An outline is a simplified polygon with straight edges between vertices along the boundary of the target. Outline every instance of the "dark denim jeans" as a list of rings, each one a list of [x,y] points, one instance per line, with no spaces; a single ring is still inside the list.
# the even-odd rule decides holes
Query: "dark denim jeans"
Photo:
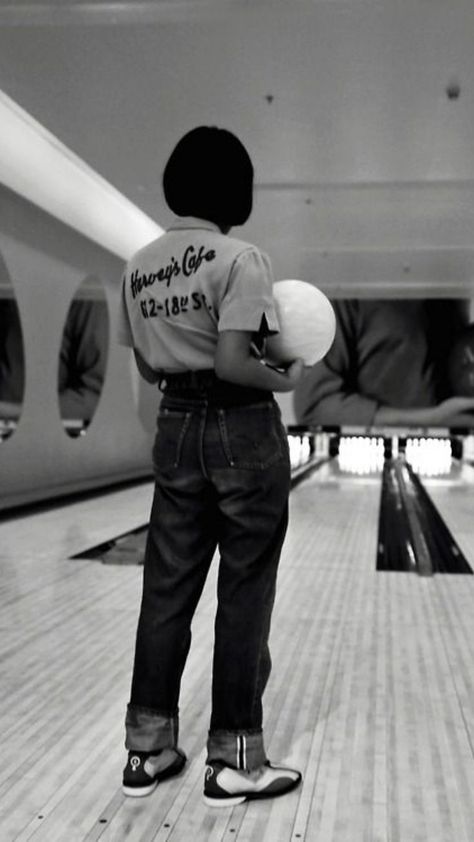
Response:
[[[212,711],[208,742],[208,761],[220,760],[235,768],[254,769],[266,761],[262,729],[262,695],[271,670],[268,642],[279,558],[287,526],[290,467],[287,439],[278,406],[271,396],[263,402],[238,406],[213,405],[205,396],[176,397],[165,394],[160,407],[154,453],[156,483],[145,560],[142,603],[138,627],[131,695],[126,717],[127,749],[153,751],[177,745],[180,682],[191,642],[190,626],[215,550],[219,547],[218,606],[216,615],[213,666]]]

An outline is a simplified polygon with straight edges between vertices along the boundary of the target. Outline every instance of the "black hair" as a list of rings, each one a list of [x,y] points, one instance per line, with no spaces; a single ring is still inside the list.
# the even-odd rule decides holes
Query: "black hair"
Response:
[[[171,210],[178,216],[193,216],[214,222],[223,228],[244,224],[251,214],[253,195],[253,166],[247,151],[239,139],[228,130],[207,126],[200,126],[184,135],[173,150],[163,173],[163,188],[166,201]]]

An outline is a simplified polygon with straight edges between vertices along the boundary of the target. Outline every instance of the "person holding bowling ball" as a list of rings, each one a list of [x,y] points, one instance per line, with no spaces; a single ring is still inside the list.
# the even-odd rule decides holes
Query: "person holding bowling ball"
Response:
[[[450,371],[452,351],[469,318],[469,302],[463,299],[441,300],[350,299],[332,301],[336,317],[336,335],[332,346],[323,360],[307,371],[294,392],[294,408],[298,423],[307,425],[414,426],[470,427],[474,426],[474,397],[465,392],[455,390],[456,383]]]
[[[143,594],[137,632],[131,693],[126,716],[127,761],[122,786],[127,796],[148,795],[160,780],[179,773],[187,760],[178,743],[180,682],[191,642],[190,625],[216,548],[220,554],[213,658],[212,705],[204,786],[204,801],[214,807],[287,793],[301,782],[299,771],[270,764],[265,750],[262,721],[262,697],[271,669],[268,641],[278,565],[287,527],[290,466],[287,438],[273,391],[292,391],[303,374],[304,362],[298,358],[281,371],[265,365],[252,352],[279,329],[272,294],[272,273],[268,257],[252,245],[228,235],[233,226],[245,224],[253,207],[253,165],[241,141],[225,129],[201,126],[185,134],[171,154],[163,174],[164,196],[176,217],[163,236],[141,249],[128,263],[123,281],[119,341],[133,348],[140,373],[150,382],[157,382],[163,392],[153,453],[155,486],[144,564]]]

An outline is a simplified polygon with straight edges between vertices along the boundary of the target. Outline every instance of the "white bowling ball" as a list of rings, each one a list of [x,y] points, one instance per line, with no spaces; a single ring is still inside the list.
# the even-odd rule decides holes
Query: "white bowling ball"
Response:
[[[280,326],[280,334],[268,337],[266,344],[266,356],[269,361],[276,363],[288,363],[297,358],[302,358],[307,366],[313,365],[324,357],[332,345],[336,329],[336,321],[334,311],[327,297],[313,285],[300,280],[291,279],[276,282],[273,286],[273,293],[276,310]]]

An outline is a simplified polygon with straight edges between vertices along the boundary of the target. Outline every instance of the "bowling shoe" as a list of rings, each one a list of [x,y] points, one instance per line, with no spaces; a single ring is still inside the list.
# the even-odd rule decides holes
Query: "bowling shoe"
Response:
[[[302,778],[301,774],[295,770],[283,767],[273,766],[268,760],[264,765],[251,772],[233,769],[217,762],[210,763],[206,768],[204,790],[204,801],[208,806],[217,807],[233,806],[251,800],[261,799],[280,796],[289,792],[299,785]]]
[[[165,749],[153,755],[147,752],[133,751],[129,752],[126,766],[123,773],[123,791],[125,795],[133,797],[141,797],[150,794],[157,786],[159,782],[180,773],[186,762],[186,756],[179,748],[174,749]]]

